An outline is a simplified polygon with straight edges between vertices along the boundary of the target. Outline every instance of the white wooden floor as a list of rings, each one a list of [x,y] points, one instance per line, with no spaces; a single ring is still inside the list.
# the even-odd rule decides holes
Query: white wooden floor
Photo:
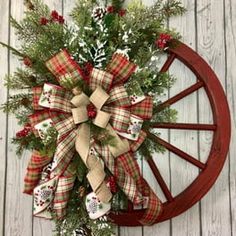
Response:
[[[184,16],[173,19],[168,23],[170,27],[176,28],[183,36],[183,41],[199,52],[213,68],[218,76],[226,92],[231,109],[233,134],[229,154],[223,170],[215,185],[202,201],[183,214],[169,221],[150,227],[142,227],[132,228],[122,227],[117,229],[118,235],[123,236],[200,236],[236,236],[236,121],[235,117],[236,113],[236,23],[236,0],[181,0],[188,10]],[[19,160],[15,155],[15,148],[10,141],[14,134],[19,128],[14,117],[1,113],[0,118],[1,127],[0,132],[0,234],[8,236],[40,236],[51,235],[52,226],[50,222],[32,217],[32,198],[22,194],[23,178],[29,157],[28,152]],[[161,172],[174,195],[182,191],[198,174],[198,170],[180,159],[173,154],[167,152],[162,155],[156,155],[155,160]],[[162,131],[162,137],[178,147],[204,161],[207,157],[211,141],[211,132],[198,133],[193,131]],[[178,122],[199,122],[212,123],[212,116],[204,92],[200,90],[199,92],[188,97],[174,106],[179,111]],[[18,45],[13,29],[9,27],[9,14],[19,20],[23,15],[23,0],[0,0],[0,41],[7,42],[14,46]],[[176,62],[171,69],[178,79],[174,87],[165,96],[171,96],[194,83],[196,79],[188,69]],[[12,72],[18,64],[17,60],[6,49],[0,48],[0,77],[7,73]],[[66,16],[73,6],[74,0],[45,0],[51,7],[61,12]],[[163,197],[147,166],[144,161],[143,166],[143,173],[155,190]],[[0,104],[6,101],[8,92],[0,80]],[[153,0],[146,0],[145,4],[151,4]]]

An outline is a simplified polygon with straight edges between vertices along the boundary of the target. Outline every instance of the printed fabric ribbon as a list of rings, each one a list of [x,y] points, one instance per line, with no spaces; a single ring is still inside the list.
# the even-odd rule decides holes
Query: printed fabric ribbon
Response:
[[[52,209],[60,219],[65,215],[70,192],[73,187],[76,175],[73,163],[76,152],[80,155],[88,169],[87,178],[94,192],[103,203],[111,201],[112,195],[106,183],[105,165],[115,177],[117,183],[134,205],[141,204],[144,196],[149,198],[148,205],[141,222],[143,224],[152,224],[162,212],[161,202],[142,177],[134,153],[146,138],[145,132],[141,131],[143,120],[152,118],[152,98],[147,96],[129,96],[125,88],[124,84],[136,69],[136,65],[120,54],[114,54],[105,71],[93,68],[89,76],[85,76],[82,70],[65,49],[46,62],[46,66],[58,80],[60,86],[45,83],[43,87],[33,87],[33,105],[35,112],[29,118],[35,135],[45,139],[44,135],[48,128],[52,126],[58,131],[58,138],[56,150],[53,158],[43,157],[38,152],[34,152],[29,163],[25,180],[25,192],[34,195],[34,215],[40,217],[51,218]],[[116,145],[102,145],[91,136],[90,125],[86,122],[90,119],[95,126],[105,129],[115,140]],[[89,95],[84,93],[78,85],[86,81],[91,91]],[[93,107],[94,112],[92,119],[88,111],[88,107]]]

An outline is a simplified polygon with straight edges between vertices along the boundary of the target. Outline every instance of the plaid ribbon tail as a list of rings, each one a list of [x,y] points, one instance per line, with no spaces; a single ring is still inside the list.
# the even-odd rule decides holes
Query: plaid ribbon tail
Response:
[[[112,58],[111,62],[109,63],[107,67],[107,71],[113,75],[114,75],[115,78],[114,79],[113,86],[119,84],[125,83],[136,69],[136,65],[128,60],[126,57],[121,54],[115,53]]]
[[[64,85],[68,82],[68,78],[72,84],[73,85],[86,78],[82,70],[78,64],[73,60],[71,56],[66,49],[65,49],[58,53],[46,62],[46,66],[51,73],[57,78],[59,82],[62,87],[67,87]]]
[[[53,208],[56,214],[59,219],[63,217],[66,213],[67,204],[69,199],[71,190],[73,189],[75,178],[76,178],[74,174],[73,176],[69,177],[63,176],[59,177],[58,184],[56,189],[54,198],[53,203]]]
[[[114,159],[107,146],[102,146],[96,143],[91,144],[95,149],[98,154],[99,155],[100,155],[108,169],[109,169],[114,176],[118,185],[124,192],[130,201],[134,203],[140,203],[142,200],[142,195],[138,189],[135,182],[130,176],[126,174],[118,158]]]
[[[149,198],[148,207],[144,214],[143,218],[139,221],[144,225],[152,225],[160,215],[162,212],[162,204],[160,200],[153,191],[141,175],[141,173],[137,162],[131,152],[130,152],[119,157],[123,168],[126,172],[128,174],[135,180],[138,187],[144,196],[148,196]]]
[[[147,135],[146,132],[145,133],[142,129],[139,134],[138,140],[137,141],[133,141],[129,140],[130,146],[130,148],[132,152],[136,152],[145,140]]]
[[[143,179],[144,189],[145,189],[144,191],[148,192],[148,195],[145,195],[149,197],[148,205],[142,218],[139,222],[143,225],[153,225],[158,219],[161,215],[163,211],[163,206],[161,201],[150,187],[147,182]]]
[[[52,158],[47,156],[42,156],[39,152],[35,151],[33,151],[31,158],[28,164],[27,171],[26,175],[24,179],[24,190],[23,192],[27,194],[32,194],[34,189],[37,185],[39,182],[41,177],[41,173],[44,167],[51,162]]]
[[[130,117],[131,115],[129,110],[122,108],[109,106],[105,106],[104,105],[103,110],[111,114],[110,121],[109,121],[111,125],[115,131],[123,132],[127,132],[127,131],[129,127],[130,121]]]
[[[117,85],[110,90],[109,95],[110,96],[107,102],[106,101],[106,105],[108,104],[112,106],[119,107],[130,107],[131,105],[131,103],[127,92],[123,85]]]
[[[145,120],[150,120],[152,118],[153,112],[153,99],[151,97],[147,96],[144,100],[138,103],[131,106],[131,113]]]
[[[110,91],[113,81],[114,77],[113,75],[105,71],[94,68],[93,68],[90,74],[89,82],[89,86],[93,92],[98,87],[102,87],[106,92]]]
[[[39,101],[42,93],[43,92],[43,88],[41,87],[34,87],[32,88],[33,96],[32,105],[34,110],[43,110],[44,108],[39,105]]]

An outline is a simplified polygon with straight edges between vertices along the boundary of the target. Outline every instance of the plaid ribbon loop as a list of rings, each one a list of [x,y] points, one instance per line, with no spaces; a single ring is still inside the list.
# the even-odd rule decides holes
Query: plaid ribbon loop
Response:
[[[47,178],[39,180],[39,173],[44,165],[48,165],[48,159],[40,161],[39,167],[33,163],[37,160],[32,158],[25,181],[25,191],[29,193],[33,191],[35,199],[34,202],[34,211],[35,215],[50,218],[50,208],[54,209],[58,217],[62,217],[65,213],[66,207],[70,192],[73,187],[75,178],[75,173],[71,170],[72,162],[75,152],[78,152],[89,169],[89,173],[87,177],[93,190],[102,201],[108,202],[112,196],[105,182],[105,175],[103,161],[111,173],[117,178],[117,183],[123,190],[129,199],[135,204],[140,204],[143,200],[143,196],[149,195],[149,208],[145,216],[142,220],[143,224],[149,224],[160,214],[160,201],[153,192],[148,185],[141,185],[142,178],[136,161],[131,153],[135,152],[145,139],[146,135],[137,124],[142,124],[142,119],[150,119],[152,116],[152,100],[149,96],[136,102],[131,101],[123,85],[135,71],[136,65],[131,62],[125,57],[119,54],[114,54],[111,61],[107,66],[106,72],[93,67],[88,79],[86,78],[81,68],[72,58],[67,50],[63,50],[46,62],[46,66],[57,78],[61,86],[49,84],[45,84],[43,88],[33,88],[33,106],[36,112],[29,117],[32,126],[36,135],[41,137],[36,128],[38,124],[47,120],[55,127],[59,134],[57,146]],[[86,107],[90,102],[97,108],[97,115],[93,121],[97,125],[108,130],[116,139],[117,147],[107,145],[103,146],[91,140],[89,126],[85,123],[88,119]],[[89,87],[93,92],[90,98],[79,89],[79,83],[83,80],[87,80]],[[92,147],[96,151],[96,155],[91,153]],[[132,129],[136,132],[136,137],[134,140],[134,135]]]

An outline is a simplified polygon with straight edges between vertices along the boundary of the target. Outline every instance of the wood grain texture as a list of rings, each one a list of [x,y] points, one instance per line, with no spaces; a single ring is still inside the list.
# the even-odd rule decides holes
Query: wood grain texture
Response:
[[[213,188],[201,202],[180,216],[160,224],[150,227],[139,227],[135,228],[121,227],[116,235],[125,236],[154,236],[159,235],[168,236],[187,235],[203,235],[236,236],[236,163],[235,159],[236,133],[235,113],[236,109],[235,94],[236,85],[235,80],[236,69],[235,65],[236,59],[236,2],[232,0],[182,0],[183,4],[187,7],[188,13],[182,17],[176,18],[170,21],[170,27],[175,27],[183,36],[183,41],[199,52],[213,68],[219,77],[228,97],[232,115],[232,138],[229,158],[220,177]],[[32,198],[22,194],[23,178],[30,153],[26,153],[19,161],[15,155],[15,149],[10,140],[18,129],[15,118],[11,116],[7,119],[5,114],[0,113],[0,123],[7,128],[0,130],[1,157],[0,174],[0,235],[15,236],[36,236],[52,235],[53,224],[49,221],[32,218]],[[155,155],[154,160],[166,182],[174,194],[178,194],[198,173],[197,169],[174,155],[167,152],[162,155]],[[204,161],[208,154],[211,142],[211,132],[177,131],[162,131],[161,137],[187,152]],[[179,111],[179,122],[188,122],[212,123],[212,116],[204,92],[201,90],[173,106]],[[23,0],[10,0],[8,1],[0,1],[0,12],[2,19],[0,23],[0,41],[8,42],[8,33],[10,29],[10,43],[14,46],[18,45],[13,29],[8,28],[8,11],[19,20],[23,15]],[[179,67],[179,63],[175,62],[172,72],[178,76],[178,81],[170,91],[170,97],[193,83],[195,79],[185,67]],[[73,7],[75,0],[66,0],[62,1],[54,0],[44,0],[51,8],[63,13],[68,20],[68,14]],[[6,49],[0,48],[1,79],[10,66],[11,73],[19,64],[15,57],[11,56],[9,65],[7,59],[8,55]],[[143,174],[157,194],[164,200],[164,196],[145,162],[141,163]],[[0,80],[0,104],[6,100],[7,90],[2,86],[4,81]],[[154,0],[144,0],[144,4],[152,4]],[[191,109],[191,113],[185,112]]]
[[[52,221],[39,218],[35,217],[33,217],[33,235],[36,236],[42,236],[47,235],[54,230],[54,225]],[[57,0],[44,0],[44,2],[48,5],[51,10],[55,10],[59,12],[59,14],[63,14],[63,1],[58,2]]]
[[[13,116],[9,116],[8,123],[8,144],[7,157],[8,161],[7,170],[7,179],[5,197],[6,198],[5,203],[5,236],[19,236],[23,235],[30,236],[32,235],[32,198],[22,194],[23,186],[23,179],[25,174],[25,170],[28,161],[26,152],[20,160],[15,153],[15,146],[11,143],[11,139],[20,128],[17,124],[16,120]],[[18,20],[22,19],[23,15],[23,1],[21,0],[20,1],[12,0],[10,8],[11,15]],[[16,38],[14,28],[10,28],[10,44],[14,47],[18,47],[19,43]],[[10,72],[13,72],[20,64],[15,56],[11,55],[10,60]],[[16,93],[15,91],[9,91],[10,95]]]
[[[5,189],[6,177],[7,157],[6,153],[7,137],[7,116],[2,111],[0,114],[0,124],[1,122],[3,128],[0,131],[0,143],[1,147],[0,152],[1,159],[0,157],[1,162],[0,169],[0,234],[3,234],[5,221],[4,217],[5,211],[4,205],[5,203]],[[5,42],[8,42],[9,34],[8,36],[9,28],[8,30],[9,10],[9,2],[7,1],[5,2],[0,2],[0,14],[6,20],[0,22],[0,39]],[[0,62],[1,68],[0,73],[0,77],[3,78],[8,71],[8,50],[4,48],[0,47]],[[1,78],[0,83],[0,102],[1,104],[6,102],[7,98],[7,89],[2,86],[4,86],[4,82]]]
[[[171,190],[174,196],[178,194],[192,182],[197,176],[199,172],[199,169],[184,160],[180,160],[180,158],[174,154],[170,154],[171,184]],[[191,48],[196,49],[196,42],[195,37],[196,33],[195,22],[195,14],[192,0],[183,0],[183,5],[187,7],[188,11],[183,17],[174,18],[170,20],[170,28],[175,28],[183,37],[183,41],[187,43]],[[178,217],[172,219],[171,226],[172,235],[200,235],[199,208],[198,203],[195,206]],[[198,159],[198,143],[197,132],[195,131],[171,130],[170,135],[170,141],[171,143],[187,153]],[[178,111],[178,122],[191,123],[197,123],[197,93],[195,92],[176,103],[173,107]],[[176,76],[177,80],[174,86],[170,90],[170,96],[172,96],[196,83],[196,78],[191,71],[177,61],[175,61],[170,71]]]
[[[199,54],[208,61],[218,76],[223,87],[225,88],[225,69],[226,65],[224,48],[225,44],[224,31],[224,6],[223,1],[213,0],[201,0],[197,2],[197,38],[198,42],[197,47]],[[201,202],[201,211],[202,235],[231,235],[230,220],[229,188],[228,181],[228,162],[226,162],[223,170],[216,183],[206,196],[205,196]],[[199,120],[200,122],[212,123],[212,116],[209,105],[207,105],[205,96],[203,93],[199,93]],[[200,148],[199,153],[202,161],[208,154],[211,142],[211,134],[208,132],[203,132],[200,136]]]
[[[233,130],[231,138],[231,144],[229,152],[229,167],[228,174],[229,178],[228,183],[230,187],[229,191],[230,191],[229,199],[230,203],[231,211],[230,213],[231,229],[232,236],[236,236],[236,161],[235,156],[236,158],[236,148],[235,150],[236,142],[236,98],[235,94],[236,88],[236,81],[235,77],[236,73],[236,66],[235,68],[236,60],[236,2],[232,0],[226,0],[224,5],[225,13],[225,42],[226,48],[225,46],[226,52],[225,50],[226,56],[226,91],[231,111],[231,115],[232,129]]]

